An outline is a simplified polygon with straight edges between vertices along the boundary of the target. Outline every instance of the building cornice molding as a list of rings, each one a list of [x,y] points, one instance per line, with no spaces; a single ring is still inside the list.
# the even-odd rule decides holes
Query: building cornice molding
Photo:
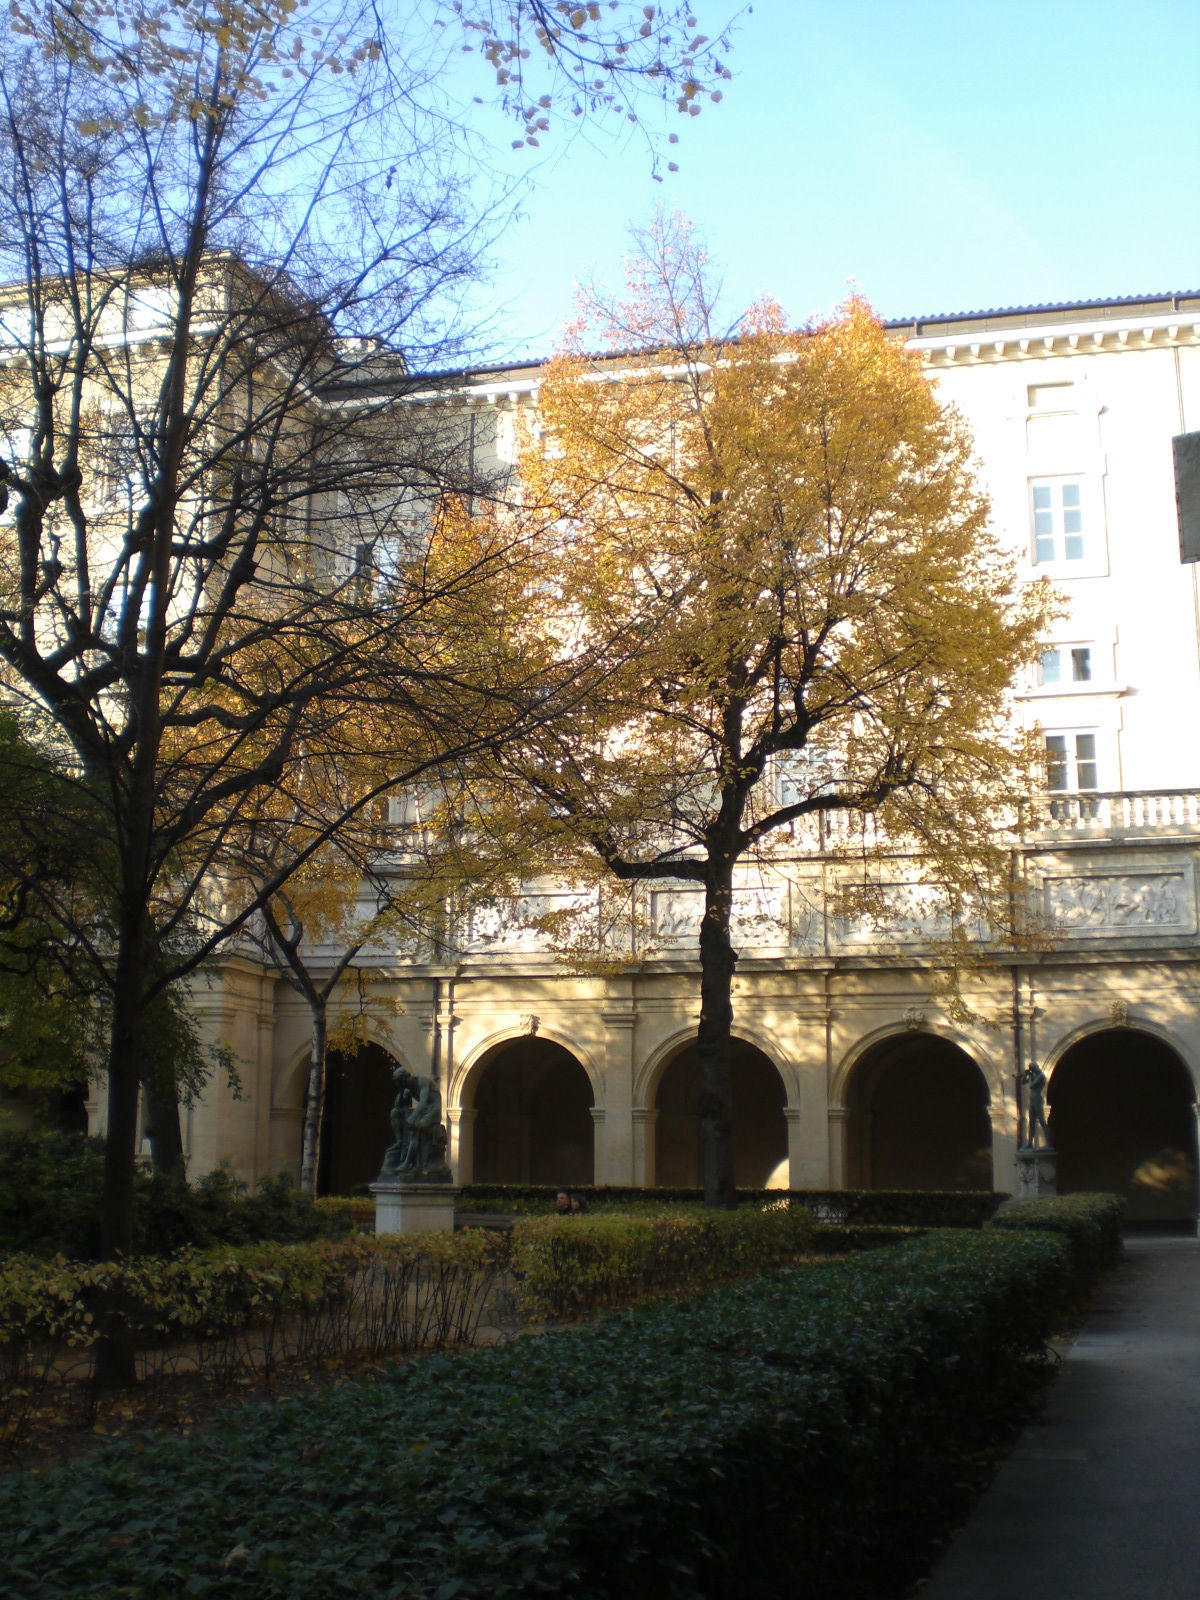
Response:
[[[1174,311],[1153,315],[1141,312],[1124,319],[1084,320],[1066,322],[1017,324],[1010,328],[980,331],[949,328],[937,334],[906,338],[905,347],[921,356],[925,364],[932,367],[969,366],[1006,361],[1193,346],[1200,343],[1200,311]]]

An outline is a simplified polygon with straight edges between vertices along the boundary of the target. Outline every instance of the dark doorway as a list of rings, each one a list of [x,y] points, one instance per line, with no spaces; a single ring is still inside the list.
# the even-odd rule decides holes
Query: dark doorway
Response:
[[[987,1190],[993,1187],[991,1140],[987,1085],[977,1066],[965,1052],[948,1041],[914,1031],[882,1042],[867,1053],[854,1071],[849,1102],[847,1186],[891,1190]]]
[[[788,1150],[785,1086],[775,1065],[761,1050],[743,1040],[731,1040],[732,1131],[735,1185],[748,1188],[787,1187]],[[701,1182],[698,1106],[699,1070],[696,1045],[690,1042],[673,1058],[659,1081],[657,1100],[655,1183],[667,1187],[697,1187]]]
[[[389,1115],[393,1097],[392,1072],[397,1063],[381,1046],[369,1043],[354,1054],[331,1052],[328,1057],[326,1101],[318,1176],[318,1193],[344,1195],[363,1192],[378,1176],[384,1152],[392,1138]]]
[[[1130,1222],[1189,1222],[1196,1216],[1196,1131],[1193,1084],[1181,1059],[1168,1045],[1133,1029],[1113,1029],[1092,1035],[1069,1048],[1055,1068],[1048,1090],[1050,1140],[1058,1153],[1058,1188],[1063,1193],[1086,1191],[1117,1192],[1126,1195]]]
[[[584,1185],[594,1182],[593,1092],[586,1072],[575,1056],[554,1041],[529,1037],[502,1044],[489,1051],[474,1076],[474,1142],[473,1181],[481,1183]]]

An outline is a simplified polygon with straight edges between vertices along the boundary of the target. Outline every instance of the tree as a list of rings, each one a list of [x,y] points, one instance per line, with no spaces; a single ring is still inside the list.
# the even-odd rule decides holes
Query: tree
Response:
[[[261,904],[246,931],[309,1008],[311,1031],[299,1178],[300,1188],[316,1197],[326,1101],[328,1051],[334,1044],[355,1049],[362,1043],[362,994],[353,1009],[345,1011],[346,984],[364,950],[387,941],[394,951],[412,931],[397,881],[399,830],[376,807],[358,807],[359,796],[378,791],[384,779],[373,763],[333,762],[312,757],[299,769],[287,795],[272,797],[256,817],[248,819],[238,843],[238,879]],[[324,835],[330,814],[348,819],[314,853],[309,849],[314,830]],[[279,883],[273,894],[259,896],[259,885]],[[303,864],[288,870],[298,856]]]
[[[222,881],[244,827],[313,755],[363,754],[346,730],[374,709],[378,792],[355,794],[353,814],[454,752],[490,746],[520,725],[519,697],[469,692],[441,662],[446,616],[463,610],[501,551],[472,549],[459,562],[431,523],[427,505],[447,489],[477,490],[471,420],[410,401],[439,387],[411,374],[446,362],[455,304],[487,239],[472,211],[438,77],[446,47],[388,31],[374,5],[337,0],[297,9],[295,1],[59,4],[16,4],[0,71],[0,474],[7,511],[0,548],[0,654],[8,689],[44,720],[98,809],[98,832],[111,856],[112,900],[101,930],[48,894],[42,904],[106,994],[108,1130],[103,1224],[106,1254],[129,1250],[139,1090],[161,1081],[148,1067],[153,1007],[322,849],[347,817],[332,813],[250,893]],[[600,22],[591,9],[551,25],[541,47],[549,70]],[[664,42],[644,81],[670,82],[677,68]],[[492,13],[467,3],[450,9],[466,26]],[[543,12],[521,0],[508,10],[519,21]],[[479,34],[490,59],[496,32]]]
[[[910,357],[858,299],[828,322],[790,332],[773,304],[756,305],[731,339],[717,337],[707,262],[682,223],[641,235],[626,303],[592,302],[593,319],[543,374],[537,426],[520,464],[527,500],[517,519],[545,548],[557,576],[525,598],[531,631],[562,640],[568,629],[621,644],[599,665],[587,703],[502,755],[508,790],[492,789],[478,826],[551,838],[558,862],[582,846],[619,881],[693,884],[704,892],[700,929],[699,1106],[706,1201],[732,1204],[729,1054],[735,950],[730,929],[738,864],[806,848],[803,829],[820,824],[828,851],[831,818],[841,818],[846,857],[856,860],[842,901],[881,918],[893,911],[870,862],[899,849],[917,856],[946,921],[949,945],[962,944],[981,917],[1003,931],[1013,911],[1006,856],[994,831],[1027,774],[1025,740],[1012,727],[1007,696],[1019,668],[1034,658],[1050,604],[1044,583],[1017,591],[970,470],[970,441]],[[617,356],[584,356],[595,323]]]

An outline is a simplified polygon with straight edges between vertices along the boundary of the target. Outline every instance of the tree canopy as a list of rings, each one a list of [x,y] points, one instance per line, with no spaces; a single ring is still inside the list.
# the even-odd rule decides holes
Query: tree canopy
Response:
[[[1006,854],[995,830],[1029,776],[1027,744],[1010,717],[1009,691],[1020,668],[1034,659],[1052,601],[1044,583],[1018,589],[971,471],[971,441],[910,356],[858,299],[827,322],[791,331],[770,302],[755,306],[730,338],[717,334],[707,263],[684,224],[642,235],[627,302],[593,302],[570,347],[547,367],[521,468],[526,504],[498,515],[540,542],[547,569],[525,602],[532,634],[562,641],[570,632],[609,642],[585,702],[503,756],[508,788],[493,787],[478,826],[551,840],[558,863],[588,853],[618,880],[696,886],[705,898],[700,928],[700,1111],[706,1194],[713,1204],[732,1200],[728,1058],[736,952],[730,936],[735,870],[744,861],[817,849],[846,859],[841,906],[882,918],[889,912],[879,862],[902,849],[916,858],[953,942],[982,920],[1000,938],[1013,913]],[[585,354],[598,331],[610,353]]]
[[[128,1251],[139,1092],[164,1090],[152,1042],[155,1006],[327,845],[342,824],[443,760],[510,738],[535,699],[531,683],[497,681],[494,663],[468,684],[449,646],[474,628],[481,581],[520,560],[517,546],[463,537],[454,495],[479,491],[475,422],[439,405],[439,384],[415,377],[462,348],[454,311],[488,240],[439,81],[447,57],[426,26],[359,0],[185,0],[181,5],[17,2],[0,59],[0,648],[6,690],[50,730],[47,741],[93,802],[112,889],[99,937],[76,902],[43,895],[43,907],[92,968],[108,1016],[105,1251]],[[629,12],[560,14],[523,0],[502,8],[464,0],[439,20],[468,26],[490,61],[540,26],[543,68],[573,81],[592,48],[614,51],[612,67],[596,67],[595,108],[612,98],[602,82],[691,83],[704,49],[665,38],[656,12],[621,45]],[[247,830],[272,809],[291,819],[292,843],[252,885],[237,877]],[[303,796],[315,758],[371,772],[345,803],[319,815]],[[533,67],[518,67],[523,107]]]

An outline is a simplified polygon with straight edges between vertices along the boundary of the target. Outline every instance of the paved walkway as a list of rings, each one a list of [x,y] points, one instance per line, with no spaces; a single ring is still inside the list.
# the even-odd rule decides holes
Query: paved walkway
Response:
[[[1126,1241],[1126,1257],[1069,1351],[1040,1420],[1030,1425],[920,1596],[921,1600],[1184,1600],[1200,1597],[1200,1241],[1184,1237],[1134,1237]]]

